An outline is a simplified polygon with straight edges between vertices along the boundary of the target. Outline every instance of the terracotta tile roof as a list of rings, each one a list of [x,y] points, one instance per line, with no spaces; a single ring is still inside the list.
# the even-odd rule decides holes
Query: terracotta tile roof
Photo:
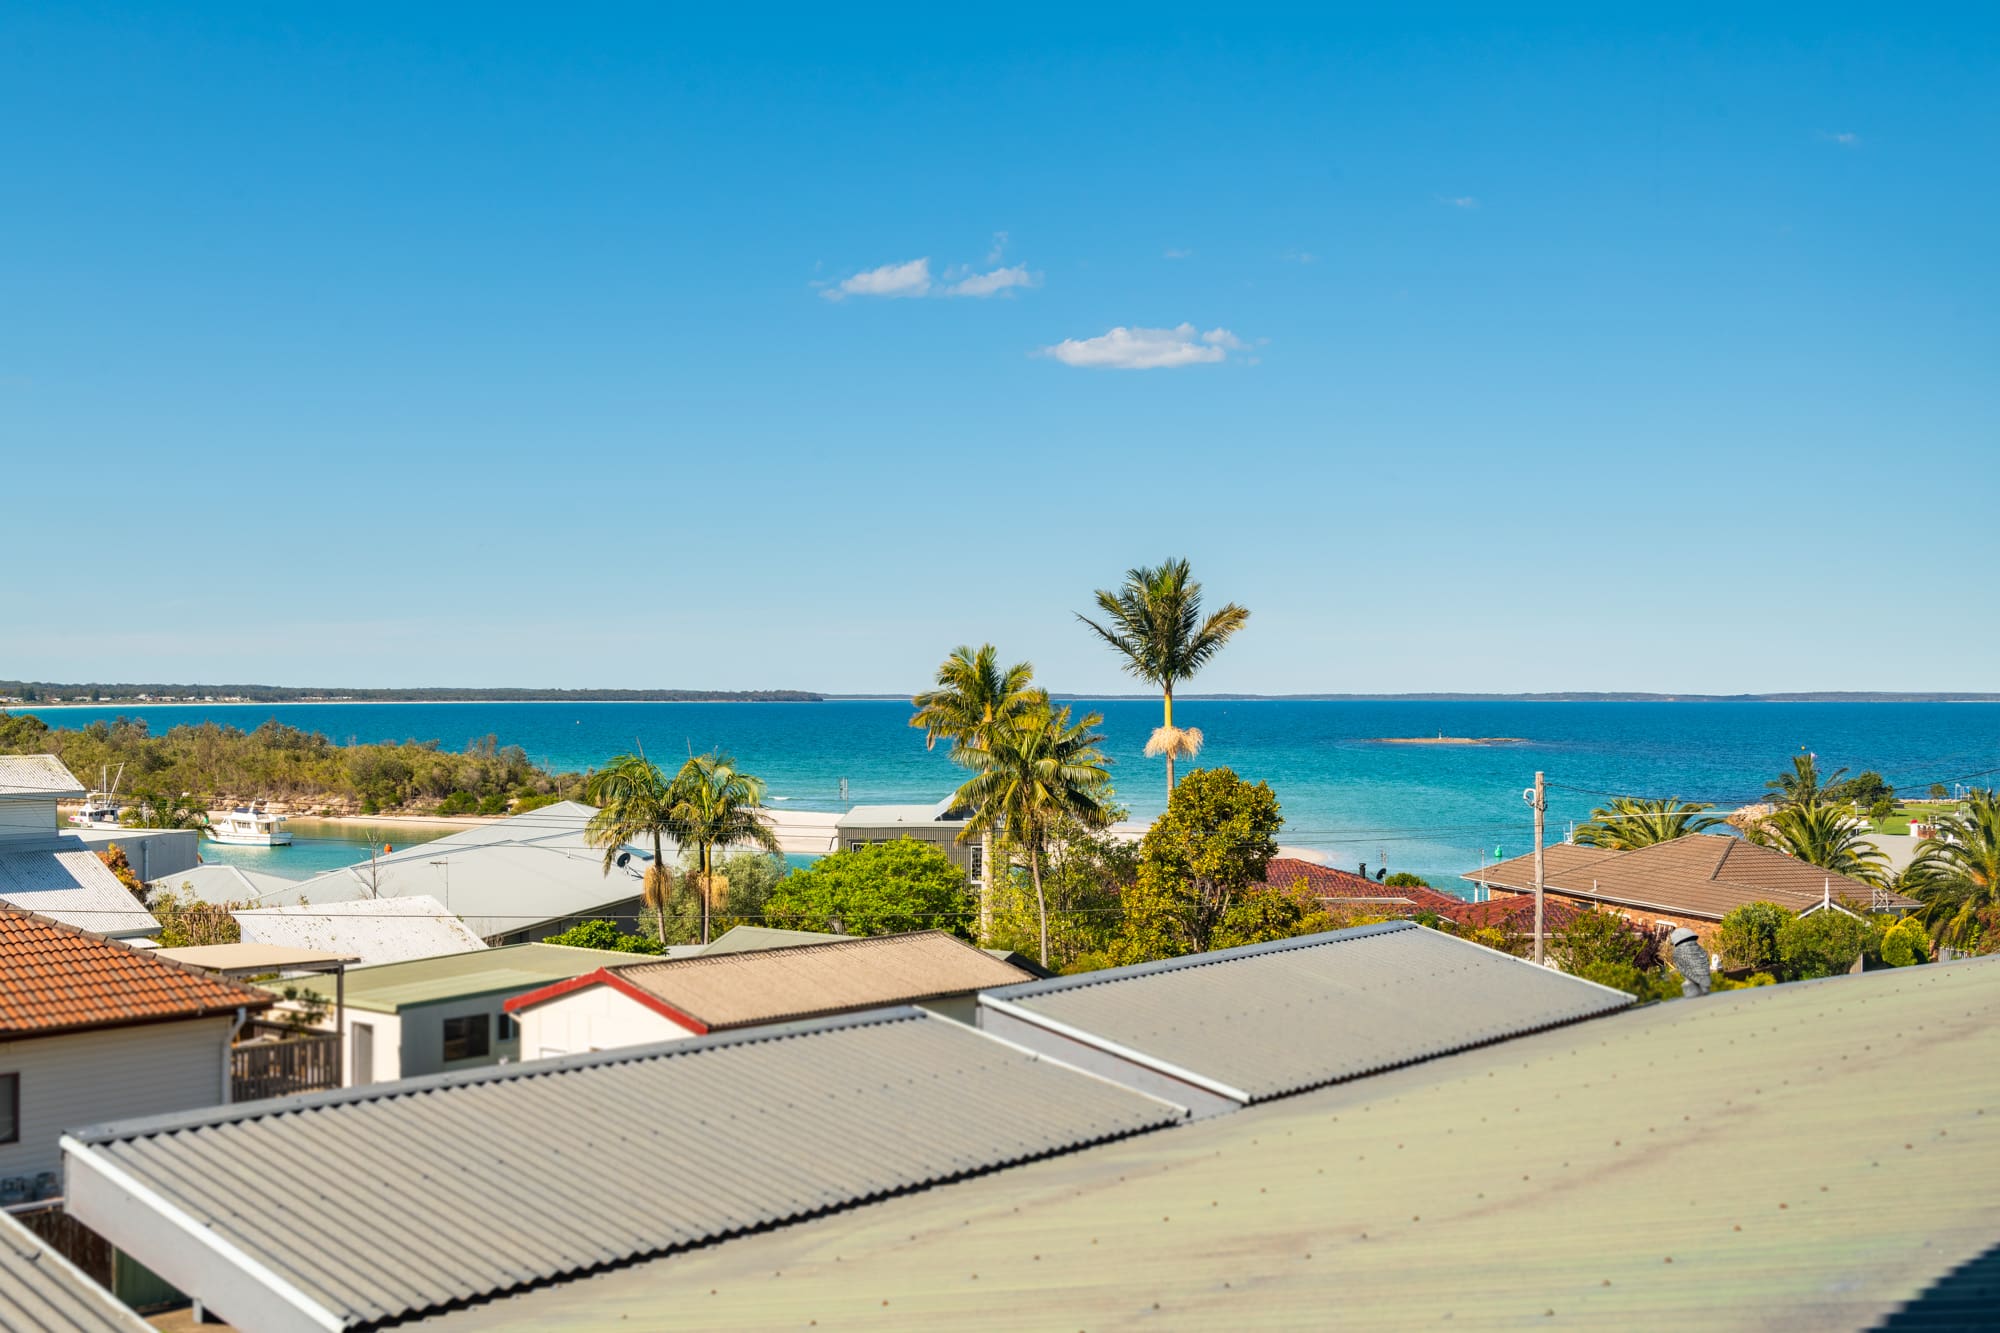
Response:
[[[1032,980],[1033,975],[939,930],[888,936],[863,937],[756,952],[714,955],[607,969],[515,997],[505,1005],[514,1012],[590,984],[606,984],[705,1032],[808,1018],[956,995]]]
[[[1858,910],[1909,910],[1919,905],[1906,896],[1867,885],[1735,837],[1713,834],[1693,834],[1626,853],[1560,843],[1545,850],[1544,887],[1569,897],[1714,921],[1749,902],[1766,901],[1799,911],[1818,903],[1829,884],[1835,900]],[[1533,858],[1531,853],[1462,877],[1517,892],[1532,891]]]
[[[1286,889],[1330,905],[1362,907],[1391,914],[1428,911],[1456,920],[1467,904],[1464,899],[1421,886],[1390,886],[1365,877],[1295,858],[1281,857],[1269,861],[1264,882],[1267,886]]]
[[[0,1039],[41,1036],[79,1030],[133,1025],[247,1009],[262,1010],[275,1002],[271,995],[152,956],[145,952],[33,914],[0,909]]]
[[[1484,902],[1465,905],[1455,916],[1456,923],[1462,928],[1496,928],[1507,931],[1529,934],[1533,931],[1533,895],[1499,894]],[[1586,909],[1558,898],[1545,896],[1544,909],[1544,931],[1551,935],[1568,928]]]

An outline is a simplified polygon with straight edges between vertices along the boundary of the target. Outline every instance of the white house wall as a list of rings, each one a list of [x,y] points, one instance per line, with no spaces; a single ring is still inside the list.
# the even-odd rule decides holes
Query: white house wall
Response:
[[[63,1132],[104,1122],[218,1105],[227,1099],[229,1015],[0,1042],[0,1074],[19,1073],[20,1138],[15,1144],[0,1145],[0,1179],[57,1171],[61,1161],[59,1138]]]
[[[525,1060],[677,1040],[697,1035],[691,1030],[609,986],[598,983],[540,1004],[520,1014],[520,1049]]]
[[[57,831],[57,803],[54,798],[45,796],[0,796],[0,842],[14,838],[48,837]]]

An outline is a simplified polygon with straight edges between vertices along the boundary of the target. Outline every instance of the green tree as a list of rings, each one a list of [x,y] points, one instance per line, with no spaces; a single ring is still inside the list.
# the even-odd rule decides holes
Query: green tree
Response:
[[[1869,937],[1869,925],[1864,921],[1838,909],[1826,909],[1795,917],[1780,928],[1777,939],[1778,955],[1785,980],[1805,980],[1847,973],[1860,956]]]
[[[715,872],[714,857],[716,849],[749,844],[774,854],[780,851],[779,841],[760,811],[764,785],[761,780],[738,770],[730,757],[717,751],[690,757],[672,783],[671,827],[678,840],[696,856],[695,885],[700,900],[702,944],[709,943],[713,907],[726,893],[729,885]]]
[[[1778,936],[1784,925],[1793,919],[1794,913],[1779,905],[1767,902],[1753,902],[1734,909],[1723,917],[1715,940],[1725,967],[1732,969],[1746,968],[1759,972],[1776,972],[1779,968]]]
[[[1152,733],[1144,752],[1165,757],[1169,796],[1175,787],[1175,759],[1198,755],[1204,738],[1198,728],[1176,728],[1172,717],[1175,688],[1193,678],[1249,620],[1250,611],[1231,602],[1205,617],[1201,613],[1201,585],[1192,579],[1188,560],[1171,558],[1156,568],[1132,568],[1118,590],[1097,590],[1095,600],[1106,621],[1101,624],[1083,615],[1077,617],[1121,657],[1125,671],[1161,689],[1163,700],[1163,725]]]
[[[974,909],[965,876],[940,848],[907,837],[830,854],[788,875],[773,888],[765,908],[766,923],[783,928],[873,936],[938,928],[969,937]]]
[[[586,839],[590,845],[603,848],[603,872],[608,875],[625,846],[651,844],[654,856],[643,877],[642,901],[654,914],[661,940],[668,939],[666,914],[675,885],[664,854],[664,842],[675,835],[676,787],[642,752],[615,756],[603,769],[591,773],[584,784],[585,801],[599,808],[586,824]]]
[[[1165,813],[1152,825],[1142,841],[1137,881],[1126,896],[1125,915],[1112,954],[1120,963],[1206,951],[1236,897],[1263,880],[1269,862],[1276,853],[1275,836],[1283,822],[1277,797],[1265,783],[1248,784],[1227,768],[1193,771],[1173,790]]]
[[[1902,875],[1898,888],[1923,904],[1922,920],[1938,943],[1972,953],[2000,943],[1986,938],[1985,923],[2000,918],[2000,795],[1992,790],[1973,790],[1957,809],[1936,819],[1937,837],[1922,841],[1912,862]]]
[[[913,697],[910,725],[925,731],[927,748],[934,748],[940,739],[950,742],[950,757],[962,766],[976,768],[973,757],[991,749],[993,737],[1001,730],[1047,707],[1046,694],[1032,686],[1032,665],[1023,662],[1001,669],[995,647],[989,643],[976,650],[960,645],[937,669],[934,688]],[[991,938],[995,876],[994,840],[991,830],[981,833],[979,940]]]
[[[1792,770],[1765,784],[1781,807],[1806,807],[1822,804],[1827,798],[1826,788],[1838,784],[1847,771],[1844,767],[1825,777],[1819,773],[1816,754],[1803,751],[1792,759]]]
[[[1658,943],[1649,935],[1614,914],[1593,909],[1580,912],[1568,926],[1549,937],[1549,954],[1563,971],[1582,976],[1587,968],[1601,964],[1631,967],[1645,973],[1659,968]]]
[[[1930,962],[1927,934],[1922,925],[1914,919],[1891,919],[1879,916],[1870,920],[1871,936],[1863,952],[1870,962],[1892,967],[1905,967]]]
[[[1941,801],[1948,798],[1949,792],[1944,783],[1932,783],[1928,790],[1928,795],[1932,800]]]
[[[564,931],[546,938],[545,943],[578,948],[655,955],[663,952],[663,946],[659,941],[641,934],[630,934],[619,931],[613,922],[601,918],[580,923]]]
[[[163,948],[176,948],[240,942],[240,927],[232,913],[253,905],[234,902],[219,904],[206,903],[194,894],[191,884],[184,882],[179,891],[164,891],[154,896],[148,907],[160,927],[157,938]]]
[[[1677,798],[1653,799],[1618,797],[1611,800],[1607,806],[1593,809],[1590,821],[1576,827],[1574,840],[1577,844],[1616,850],[1632,850],[1665,842],[1715,827],[1724,821],[1702,814],[1712,807],[1704,803],[1684,802]]]
[[[1878,771],[1868,770],[1850,779],[1828,786],[1825,798],[1830,801],[1851,804],[1860,809],[1868,810],[1887,802],[1893,811],[1894,790]]]
[[[1258,885],[1234,897],[1212,934],[1211,947],[1221,949],[1291,938],[1338,929],[1350,923],[1337,918],[1323,907],[1309,906],[1296,894],[1281,889]]]
[[[1874,886],[1887,881],[1888,857],[1867,839],[1865,828],[1845,807],[1821,804],[1787,805],[1749,830],[1751,840],[1823,869]]]
[[[1431,887],[1428,881],[1421,876],[1410,872],[1397,872],[1389,875],[1381,882],[1387,887],[1418,887],[1427,888]]]
[[[128,827],[150,829],[192,829],[201,837],[211,834],[206,806],[186,791],[177,795],[163,791],[150,789],[136,792],[132,803],[121,812],[120,822]]]
[[[1055,828],[1044,874],[1050,942],[1050,967],[1058,971],[1087,970],[1108,965],[1107,951],[1122,919],[1124,897],[1137,878],[1138,844],[1072,823]],[[1030,954],[1037,947],[1041,921],[1027,875],[1011,873],[996,886],[992,944]]]
[[[1104,737],[1091,729],[1101,724],[1102,715],[1093,711],[1072,724],[1069,707],[1056,709],[1045,703],[1039,709],[994,732],[987,747],[967,751],[967,761],[976,773],[958,792],[957,801],[973,812],[961,837],[1000,835],[1011,850],[1027,857],[1038,917],[1038,956],[1044,968],[1050,964],[1047,900],[1043,884],[1043,865],[1055,830],[1073,824],[1096,829],[1108,823],[1110,775],[1099,745]]]
[[[738,852],[722,861],[717,872],[718,882],[726,886],[726,893],[718,902],[718,910],[713,924],[717,935],[737,925],[758,925],[763,923],[769,898],[776,886],[789,872],[789,865],[784,855],[758,852]]]

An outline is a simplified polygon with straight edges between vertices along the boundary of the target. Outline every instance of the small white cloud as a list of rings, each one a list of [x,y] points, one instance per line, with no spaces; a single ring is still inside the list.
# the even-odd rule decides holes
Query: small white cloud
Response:
[[[1859,136],[1851,132],[1822,133],[1822,138],[1843,147],[1851,148],[1859,146],[1860,141]]]
[[[1039,281],[1024,265],[1014,265],[982,274],[976,273],[966,276],[944,290],[948,296],[981,298],[993,296],[1014,287],[1034,287]]]
[[[1168,260],[1185,260],[1193,257],[1194,251],[1190,248],[1169,248],[1164,251],[1163,257]]]
[[[1474,196],[1459,196],[1457,197],[1447,197],[1440,200],[1447,206],[1463,210],[1474,210],[1480,208],[1480,201]]]
[[[923,296],[931,290],[932,282],[929,257],[898,264],[889,264],[853,275],[822,291],[821,295],[827,299],[837,301],[853,296],[870,296],[894,298]]]
[[[1131,370],[1166,368],[1225,361],[1229,351],[1241,349],[1245,344],[1230,331],[1220,328],[1201,333],[1189,322],[1170,329],[1114,327],[1105,334],[1085,339],[1070,339],[1042,349],[1040,354],[1074,367]]]
[[[994,235],[992,247],[989,251],[984,262],[989,265],[998,265],[1004,255],[1008,241],[1008,233],[1004,231],[997,231]]]
[[[1285,252],[1281,257],[1285,261],[1304,265],[1318,262],[1319,256],[1314,253],[1299,249],[1292,249]]]

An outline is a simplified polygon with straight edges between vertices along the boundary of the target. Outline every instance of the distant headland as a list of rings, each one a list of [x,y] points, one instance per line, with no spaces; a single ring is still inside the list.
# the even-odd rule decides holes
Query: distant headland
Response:
[[[0,704],[101,706],[126,704],[245,703],[542,702],[820,702],[827,696],[799,690],[588,689],[489,687],[347,688],[222,684],[60,683],[0,680]]]

